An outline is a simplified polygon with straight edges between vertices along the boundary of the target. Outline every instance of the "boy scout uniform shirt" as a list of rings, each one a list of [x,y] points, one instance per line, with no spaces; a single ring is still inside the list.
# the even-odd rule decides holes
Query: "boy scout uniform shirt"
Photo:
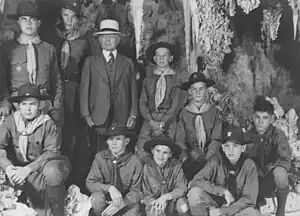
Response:
[[[9,114],[4,122],[0,127],[0,167],[5,170],[7,166],[12,164],[17,165],[27,165],[31,168],[32,172],[39,170],[49,159],[59,155],[60,144],[58,137],[58,132],[54,123],[51,119],[44,124],[37,128],[34,133],[29,135],[29,141],[28,146],[27,155],[28,162],[24,162],[23,158],[21,154],[18,142],[21,134],[17,129],[13,116]]]
[[[259,175],[263,177],[268,174],[271,170],[277,166],[282,167],[289,171],[291,164],[291,159],[292,153],[287,138],[282,130],[277,128],[272,125],[270,125],[267,131],[262,135],[259,134],[254,127],[250,130],[245,133],[245,138],[249,144],[247,146],[246,152],[250,158],[254,160],[257,166],[259,171]]]
[[[49,94],[52,99],[52,104],[55,109],[60,109],[62,101],[62,85],[61,76],[58,68],[56,51],[53,46],[46,42],[42,41],[42,42],[38,44],[34,44],[35,51],[36,55],[37,67],[37,73],[36,84],[41,88],[41,94]],[[1,58],[3,59],[4,69],[7,76],[5,76],[9,84],[7,89],[11,96],[16,96],[18,88],[22,85],[30,82],[28,73],[27,68],[27,64],[26,49],[27,45],[21,44],[15,40],[12,40],[5,43],[2,48],[1,53]]]
[[[222,214],[231,216],[236,214],[242,210],[248,207],[255,207],[258,194],[258,177],[257,170],[255,164],[252,160],[248,158],[245,161],[239,172],[239,173],[236,177],[236,183],[237,200],[228,207],[221,207]],[[193,179],[190,184],[190,188],[198,187],[210,194],[218,196],[223,196],[226,189],[225,178],[225,171],[223,167],[223,163],[220,158],[214,157]]]
[[[215,155],[219,148],[221,144],[222,136],[222,121],[220,120],[219,113],[216,107],[212,106],[208,111],[202,114],[203,122],[206,134],[206,140],[205,149],[200,149],[197,138],[195,126],[195,118],[199,115],[190,111],[185,108],[180,112],[176,132],[176,143],[181,147],[182,151],[182,157],[187,156],[189,151],[193,150],[198,149],[205,152],[206,155],[205,158],[207,161]]]
[[[122,187],[125,192],[123,195],[124,197],[124,201],[126,205],[138,203],[142,198],[141,186],[142,180],[142,165],[139,159],[136,155],[132,154],[129,160],[119,165],[119,173],[121,180]],[[86,180],[86,185],[89,191],[92,193],[99,191],[105,193],[109,192],[109,187],[113,185],[112,179],[110,179],[112,170],[113,159],[112,153],[107,149],[96,154],[95,158],[89,173]],[[130,152],[126,154],[131,154]]]
[[[164,194],[168,193],[172,194],[173,200],[177,200],[178,198],[182,197],[186,194],[187,190],[187,181],[184,175],[182,168],[181,169],[182,164],[176,159],[172,158],[167,161],[166,165],[161,169],[158,167],[152,157],[150,155],[143,159],[145,162],[143,170],[143,182],[142,184],[144,199],[157,199]]]

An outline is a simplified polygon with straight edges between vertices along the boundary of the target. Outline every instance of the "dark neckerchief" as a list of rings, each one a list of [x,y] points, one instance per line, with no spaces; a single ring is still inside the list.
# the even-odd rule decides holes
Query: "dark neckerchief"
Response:
[[[122,194],[124,191],[120,174],[120,167],[125,166],[131,158],[133,154],[130,152],[126,151],[117,158],[115,158],[109,150],[108,150],[105,155],[108,160],[108,162],[112,168],[111,172],[110,173],[110,183],[116,187]]]
[[[168,187],[170,184],[170,182],[174,169],[178,162],[175,158],[171,158],[168,160],[163,168],[158,167],[152,156],[151,157],[150,155],[145,158],[144,159],[145,164],[147,164],[153,169],[157,179],[158,179],[158,182],[160,182],[160,191],[156,192],[158,193],[153,196],[157,198],[164,194],[168,193],[169,192],[169,188]]]
[[[237,198],[237,183],[236,179],[241,170],[242,167],[244,163],[247,158],[245,154],[243,152],[241,155],[239,159],[235,165],[231,164],[231,163],[222,150],[220,150],[220,152],[223,168],[225,175],[225,181],[226,187],[231,193],[236,200]]]

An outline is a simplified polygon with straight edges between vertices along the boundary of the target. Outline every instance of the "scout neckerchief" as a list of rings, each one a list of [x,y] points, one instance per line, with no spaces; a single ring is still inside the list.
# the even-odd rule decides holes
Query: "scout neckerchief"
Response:
[[[37,35],[31,40],[25,39],[27,38],[22,37],[22,33],[17,39],[17,40],[20,44],[24,44],[27,45],[26,50],[27,66],[27,70],[29,74],[29,79],[30,83],[35,84],[36,84],[36,79],[37,75],[36,72],[37,66],[36,59],[36,55],[35,51],[34,44],[38,44],[41,43],[41,40],[39,36]]]
[[[192,102],[190,102],[186,107],[187,110],[197,115],[194,122],[197,140],[200,148],[203,149],[205,148],[206,140],[206,134],[204,125],[202,115],[206,112],[211,108],[211,104],[207,103],[204,102],[200,107],[198,107]]]
[[[236,179],[239,174],[244,163],[247,158],[243,152],[235,165],[232,165],[230,161],[228,159],[223,151],[224,150],[220,150],[221,159],[222,159],[223,168],[225,175],[225,180],[226,188],[228,189],[235,199],[238,199],[237,188],[237,183]]]
[[[32,121],[25,125],[25,123],[21,115],[21,112],[19,111],[15,111],[13,115],[15,123],[17,130],[21,135],[19,137],[19,143],[18,141],[20,151],[23,158],[24,162],[28,162],[26,155],[27,155],[28,143],[29,142],[28,137],[35,132],[36,129],[38,128],[50,119],[50,117],[46,114],[47,115],[42,114],[40,115]]]
[[[124,193],[123,188],[122,182],[120,174],[120,167],[125,166],[131,158],[133,154],[130,152],[125,151],[124,153],[117,158],[115,158],[110,152],[110,161],[112,164],[112,170],[110,174],[110,182],[122,193]]]
[[[170,188],[168,187],[171,185],[170,182],[172,175],[176,170],[174,170],[175,165],[177,164],[177,160],[176,160],[172,158],[167,161],[163,169],[159,168],[155,162],[152,155],[151,157],[150,155],[143,159],[145,159],[145,163],[149,165],[153,170],[156,178],[160,184],[160,190],[156,192],[157,193],[153,196],[157,199],[162,195],[168,193]]]
[[[158,108],[163,101],[165,97],[166,89],[167,86],[165,76],[169,75],[173,75],[176,73],[170,68],[165,69],[157,68],[154,70],[154,74],[160,76],[157,82],[156,87],[155,101],[155,105],[156,109]]]
[[[56,30],[59,38],[63,39],[64,40],[62,44],[60,52],[61,52],[60,57],[61,67],[65,70],[69,62],[71,53],[69,41],[74,40],[80,37],[80,33],[78,29],[76,28],[70,29],[72,30],[62,31],[57,27]]]

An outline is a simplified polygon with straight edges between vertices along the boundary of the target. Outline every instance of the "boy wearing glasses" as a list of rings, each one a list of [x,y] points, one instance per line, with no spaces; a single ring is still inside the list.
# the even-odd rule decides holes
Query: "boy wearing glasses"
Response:
[[[16,39],[9,41],[2,46],[1,56],[4,69],[0,72],[4,73],[5,81],[8,85],[7,86],[6,94],[2,100],[2,105],[0,108],[0,115],[7,116],[12,110],[17,108],[17,104],[11,104],[6,100],[11,96],[16,96],[19,87],[24,84],[29,83],[38,85],[42,95],[51,95],[51,100],[43,103],[43,112],[48,113],[52,117],[56,124],[60,124],[60,111],[62,99],[62,88],[61,77],[58,69],[55,48],[51,45],[41,40],[38,34],[38,30],[41,24],[40,16],[37,5],[30,1],[25,1],[20,3],[19,3],[16,14],[12,15],[8,15],[8,18],[15,19],[20,27],[20,33]]]

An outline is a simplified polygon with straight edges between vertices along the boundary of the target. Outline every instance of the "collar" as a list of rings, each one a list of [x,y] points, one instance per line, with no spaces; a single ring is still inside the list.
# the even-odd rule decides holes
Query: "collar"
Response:
[[[250,130],[257,136],[264,139],[268,138],[272,133],[275,128],[273,125],[270,125],[268,129],[263,133],[265,134],[259,134],[256,129],[255,126]]]
[[[111,51],[103,50],[102,49],[102,54],[103,54],[106,61],[108,62],[110,58],[109,56],[111,52]],[[115,49],[116,50],[112,51],[113,54],[115,59],[116,59],[117,54],[117,50]]]

